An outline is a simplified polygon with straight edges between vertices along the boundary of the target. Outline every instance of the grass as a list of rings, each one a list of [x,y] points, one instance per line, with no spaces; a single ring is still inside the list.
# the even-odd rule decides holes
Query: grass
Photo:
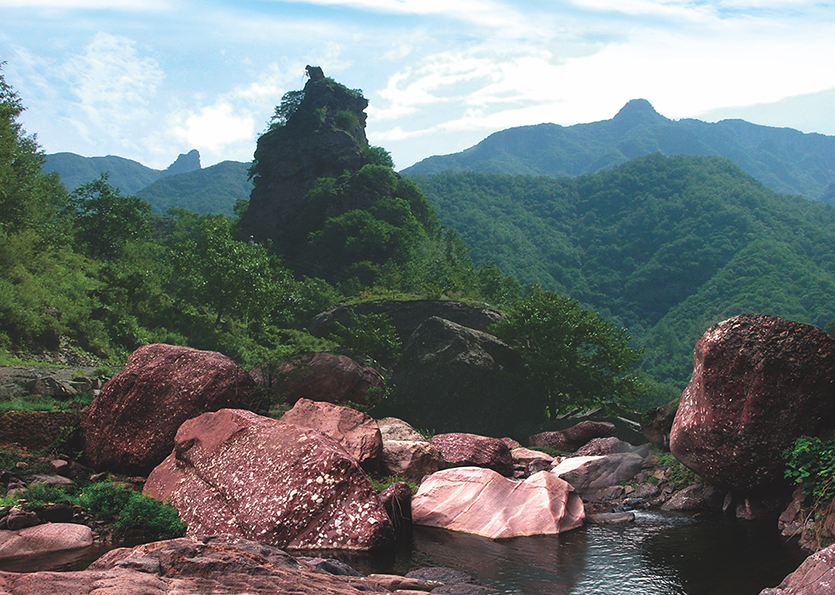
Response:
[[[27,395],[9,400],[0,402],[0,412],[9,411],[65,411],[77,409],[81,409],[91,403],[94,398],[91,393],[80,393],[68,399],[56,399],[52,397],[39,395]]]
[[[408,485],[413,495],[417,493],[419,486],[417,483],[402,476],[389,476],[378,478],[369,478],[373,486],[378,493],[383,491],[392,485],[397,482],[403,482]]]

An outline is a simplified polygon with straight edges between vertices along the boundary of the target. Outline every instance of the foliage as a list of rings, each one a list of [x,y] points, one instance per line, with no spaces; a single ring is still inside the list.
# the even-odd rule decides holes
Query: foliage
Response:
[[[390,366],[401,356],[402,344],[389,316],[385,313],[373,314],[358,314],[351,310],[350,315],[350,322],[347,327],[337,322],[332,339],[355,352],[369,356],[384,366]]]
[[[86,250],[89,255],[95,258],[113,259],[118,255],[122,247],[130,240],[142,240],[150,237],[151,229],[149,221],[150,205],[135,196],[122,196],[119,190],[115,189],[107,183],[107,174],[102,174],[99,178],[76,189],[70,196],[67,207],[68,214],[73,218],[78,241]]]
[[[62,411],[78,409],[79,410],[90,404],[94,396],[90,393],[81,393],[67,399],[56,399],[52,397],[39,395],[27,395],[8,400],[0,401],[0,411]]]
[[[275,109],[275,111],[268,124],[269,129],[285,125],[291,116],[297,111],[303,100],[305,95],[303,90],[292,90],[287,92],[283,95],[279,104]]]
[[[494,325],[493,330],[500,337],[519,348],[532,379],[544,390],[545,400],[544,407],[550,418],[556,417],[560,412],[579,407],[599,406],[609,403],[627,404],[641,394],[643,387],[631,371],[641,354],[629,347],[629,340],[624,331],[592,312],[582,309],[576,300],[537,287],[503,320]]]
[[[408,485],[413,495],[416,494],[419,488],[419,484],[409,479],[402,476],[397,475],[395,476],[389,476],[378,478],[369,478],[375,490],[380,493],[392,485],[398,482],[403,482]]]
[[[823,501],[835,497],[835,438],[826,438],[802,436],[782,453],[786,461],[785,477],[801,484],[805,493],[814,497],[815,501]]]
[[[657,461],[658,467],[666,470],[668,480],[675,490],[679,490],[689,486],[695,483],[704,483],[704,480],[693,471],[681,463],[670,453],[664,453],[660,452],[655,454]]]

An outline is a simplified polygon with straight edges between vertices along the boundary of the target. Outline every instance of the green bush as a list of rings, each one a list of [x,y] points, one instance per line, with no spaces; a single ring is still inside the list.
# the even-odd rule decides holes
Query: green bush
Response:
[[[114,527],[118,533],[127,536],[138,536],[155,539],[180,537],[185,534],[186,526],[179,517],[177,510],[169,505],[138,493],[132,492],[125,506],[120,512]]]
[[[786,449],[783,454],[786,461],[785,477],[803,485],[803,492],[812,496],[817,500],[823,500],[835,497],[835,438],[824,439],[817,437],[802,436],[795,441],[792,446]]]

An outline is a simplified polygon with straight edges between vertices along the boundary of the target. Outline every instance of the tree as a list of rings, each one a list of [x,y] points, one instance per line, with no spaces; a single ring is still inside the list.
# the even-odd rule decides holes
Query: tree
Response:
[[[631,374],[632,367],[640,358],[640,352],[629,347],[629,338],[625,332],[593,312],[582,309],[577,301],[569,297],[535,287],[532,293],[513,310],[505,320],[494,326],[494,333],[520,349],[532,380],[544,391],[546,414],[550,417],[577,407],[594,407],[614,402],[625,404],[640,395],[644,389],[637,377]]]
[[[149,221],[151,207],[140,198],[133,196],[122,196],[119,190],[109,185],[107,173],[103,173],[99,178],[74,190],[68,202],[68,211],[75,222],[77,239],[92,257],[110,259],[115,258],[128,240],[140,240],[149,238],[152,230]]]

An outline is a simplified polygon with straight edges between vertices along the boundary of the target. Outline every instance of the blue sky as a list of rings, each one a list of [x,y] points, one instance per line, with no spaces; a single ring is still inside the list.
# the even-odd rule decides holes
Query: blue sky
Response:
[[[192,148],[200,150],[204,167],[227,159],[250,161],[256,142],[284,91],[303,88],[305,64],[320,65],[328,76],[363,92],[369,100],[367,132],[371,143],[390,150],[398,170],[430,155],[461,151],[499,129],[545,122],[567,125],[611,118],[629,99],[646,98],[667,118],[738,119],[835,136],[835,3],[788,0],[570,0],[241,0],[0,0],[0,58],[6,80],[19,92],[27,109],[21,120],[47,153],[69,151],[88,156],[115,154],[161,169]]]

